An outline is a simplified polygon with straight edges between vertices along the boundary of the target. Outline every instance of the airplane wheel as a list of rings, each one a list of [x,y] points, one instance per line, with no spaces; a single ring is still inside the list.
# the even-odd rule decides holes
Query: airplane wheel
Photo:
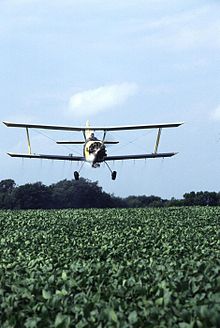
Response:
[[[115,180],[117,175],[117,173],[118,172],[114,171],[112,173],[112,180]]]
[[[79,173],[76,171],[74,171],[74,176],[75,180],[79,180]]]

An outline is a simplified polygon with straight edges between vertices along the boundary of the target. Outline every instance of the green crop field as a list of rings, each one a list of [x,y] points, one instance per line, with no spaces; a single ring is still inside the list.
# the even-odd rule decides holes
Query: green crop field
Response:
[[[0,232],[1,236],[0,247],[0,328],[17,327],[21,328],[48,327],[164,327],[178,327],[182,328],[197,327],[220,327],[220,208],[196,208],[136,209],[38,211],[0,211]]]

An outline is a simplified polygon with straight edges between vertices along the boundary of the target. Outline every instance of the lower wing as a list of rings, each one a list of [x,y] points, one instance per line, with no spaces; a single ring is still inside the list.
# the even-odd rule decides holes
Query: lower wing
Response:
[[[85,158],[80,156],[75,156],[71,155],[71,154],[67,156],[63,155],[58,155],[38,154],[32,154],[12,153],[8,153],[8,155],[12,157],[23,158],[45,159],[54,160],[59,160],[80,161],[85,161]],[[157,153],[145,154],[129,155],[109,156],[104,157],[104,161],[115,161],[120,160],[139,159],[160,158],[172,157],[173,156],[177,154],[178,153],[172,152],[168,153]]]
[[[71,154],[67,156],[57,155],[38,154],[30,154],[12,153],[8,153],[8,155],[12,157],[27,158],[42,159],[57,160],[61,160],[78,161],[85,161],[85,159],[84,157],[76,156],[71,155]]]
[[[171,157],[177,154],[176,152],[172,152],[168,153],[157,153],[133,155],[129,155],[113,156],[107,156],[105,157],[105,161],[125,160],[134,159],[141,159],[156,158],[160,158]]]

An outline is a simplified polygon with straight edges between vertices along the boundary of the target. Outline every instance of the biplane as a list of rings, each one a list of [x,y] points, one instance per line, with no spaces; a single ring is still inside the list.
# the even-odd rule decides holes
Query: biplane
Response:
[[[4,121],[3,123],[8,127],[24,128],[26,131],[28,146],[28,153],[8,153],[11,157],[15,157],[35,159],[43,159],[67,161],[83,162],[79,170],[74,172],[74,176],[75,180],[79,180],[80,172],[85,162],[90,163],[93,168],[98,168],[103,162],[107,166],[111,173],[112,180],[116,179],[117,172],[112,170],[107,162],[126,160],[129,160],[157,158],[165,158],[174,156],[177,152],[158,152],[158,148],[162,129],[178,127],[183,124],[183,122],[159,124],[130,125],[120,126],[100,126],[102,127],[90,126],[88,120],[85,127],[48,125],[34,124],[13,123]],[[83,147],[83,152],[82,156],[73,156],[72,154],[66,155],[62,155],[40,154],[32,153],[30,140],[29,129],[41,129],[61,131],[78,132],[82,132],[83,136],[83,140],[77,141],[66,140],[60,141],[56,141],[57,144],[76,144],[81,144]],[[107,155],[106,145],[111,144],[117,144],[119,141],[110,141],[106,140],[106,136],[107,132],[139,130],[144,130],[153,129],[157,129],[157,134],[154,149],[152,153],[111,156]],[[95,135],[96,130],[104,132],[102,138],[97,138]]]

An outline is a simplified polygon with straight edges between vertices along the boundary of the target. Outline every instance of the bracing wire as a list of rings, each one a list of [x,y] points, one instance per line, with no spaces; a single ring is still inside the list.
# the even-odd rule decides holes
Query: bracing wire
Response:
[[[121,149],[126,147],[126,146],[130,145],[146,136],[147,135],[151,134],[154,131],[152,130],[147,132],[146,132],[139,136],[118,147],[117,148],[115,151],[116,153],[120,151]],[[40,134],[52,141],[56,143],[56,140],[51,137],[50,137],[46,134],[38,130],[34,129],[33,129],[36,133]],[[67,149],[75,152],[76,154],[81,155],[81,153],[77,150],[76,150],[74,146],[74,150],[72,145],[72,147],[62,144],[60,145],[64,147]]]
[[[40,134],[52,141],[56,143],[56,140],[50,137],[44,133],[39,131],[35,129],[33,129],[36,133]],[[60,145],[62,146],[69,150],[73,151],[73,149],[74,148],[72,148],[69,146],[62,144]],[[74,149],[74,152],[78,154],[79,155],[80,155],[82,154],[78,151],[77,151]]]
[[[123,148],[124,148],[129,145],[132,144],[137,141],[141,139],[147,135],[151,134],[153,131],[153,130],[146,132],[139,136],[134,139],[133,139],[129,141],[125,144],[117,148],[118,149],[114,152],[117,152],[121,150]]]

